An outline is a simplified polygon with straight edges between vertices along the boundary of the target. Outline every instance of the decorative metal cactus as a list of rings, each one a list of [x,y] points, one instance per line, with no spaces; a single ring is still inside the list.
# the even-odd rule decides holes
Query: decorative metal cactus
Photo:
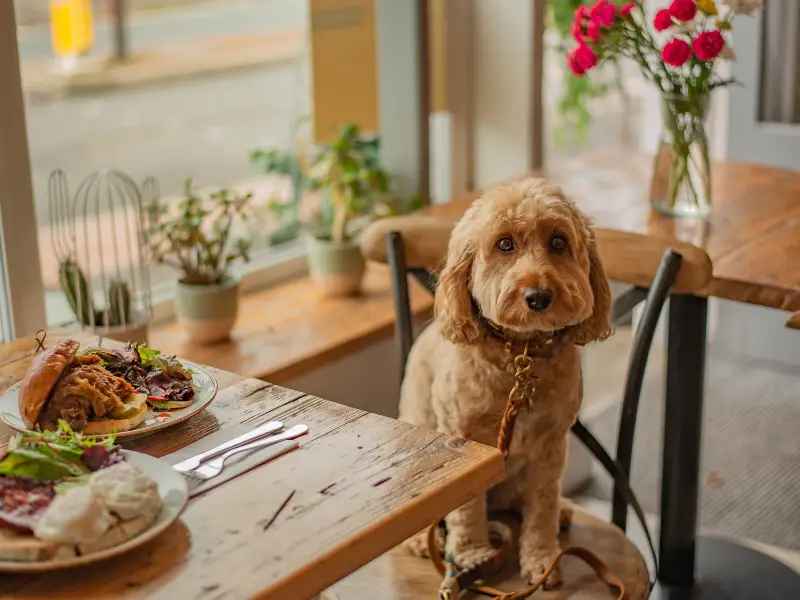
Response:
[[[79,186],[73,198],[70,197],[67,178],[63,170],[55,170],[49,178],[49,202],[52,244],[59,263],[59,284],[78,322],[83,327],[114,338],[113,334],[147,326],[151,312],[151,301],[142,194],[131,178],[120,171],[112,170],[92,173]],[[147,193],[158,193],[153,179],[143,185]]]

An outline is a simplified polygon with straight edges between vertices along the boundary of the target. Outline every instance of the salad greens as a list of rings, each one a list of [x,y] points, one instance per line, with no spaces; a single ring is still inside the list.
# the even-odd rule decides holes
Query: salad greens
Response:
[[[30,432],[17,434],[9,443],[8,449],[0,462],[0,475],[30,477],[44,481],[50,481],[87,476],[91,472],[122,460],[120,449],[115,443],[116,436],[112,434],[101,439],[74,432],[65,421],[59,420],[58,431]]]
[[[123,378],[134,387],[136,391],[147,395],[147,401],[153,406],[163,410],[185,407],[191,405],[197,390],[192,378],[193,371],[187,368],[174,356],[168,355],[142,344],[134,344],[128,343],[124,348],[116,349],[90,348],[87,353],[96,355],[101,361],[101,365],[111,373]]]

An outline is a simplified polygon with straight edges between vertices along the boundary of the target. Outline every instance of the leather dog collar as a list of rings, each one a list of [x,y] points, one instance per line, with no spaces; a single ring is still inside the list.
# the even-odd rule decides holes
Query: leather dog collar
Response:
[[[488,339],[501,343],[514,354],[522,354],[526,349],[529,356],[537,356],[544,357],[550,355],[554,344],[565,340],[566,334],[571,328],[569,327],[554,331],[540,331],[524,338],[511,334],[501,326],[484,316],[476,300],[471,298],[473,310],[480,326],[487,335]]]

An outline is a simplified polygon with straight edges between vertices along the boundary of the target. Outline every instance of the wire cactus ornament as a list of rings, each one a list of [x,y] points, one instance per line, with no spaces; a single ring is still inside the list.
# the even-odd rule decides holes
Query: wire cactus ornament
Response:
[[[51,240],[59,265],[59,284],[80,326],[111,338],[117,335],[131,335],[135,332],[144,337],[152,306],[142,195],[136,184],[127,174],[114,170],[91,173],[77,188],[74,197],[70,197],[66,174],[60,169],[52,173],[49,180],[49,206],[51,221]],[[148,195],[157,194],[158,189],[154,179],[148,179],[142,187]]]

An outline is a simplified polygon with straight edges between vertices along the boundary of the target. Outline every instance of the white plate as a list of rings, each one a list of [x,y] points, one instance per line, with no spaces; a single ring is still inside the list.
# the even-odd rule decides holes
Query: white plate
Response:
[[[185,367],[193,370],[192,381],[196,388],[195,396],[191,405],[185,408],[162,411],[149,406],[146,420],[135,429],[117,434],[117,438],[121,440],[130,440],[146,436],[158,431],[182,422],[205,409],[213,400],[217,392],[218,386],[216,380],[207,370],[192,362],[178,359]],[[19,410],[18,399],[20,384],[18,383],[7,390],[0,398],[0,420],[13,429],[20,432],[29,431],[21,417]]]
[[[75,567],[92,563],[123,554],[148,542],[162,533],[179,517],[189,498],[188,488],[183,476],[164,461],[142,453],[123,450],[126,461],[138,467],[157,482],[163,504],[160,514],[151,526],[137,536],[128,540],[123,543],[105,550],[83,556],[39,562],[24,562],[0,561],[0,572],[40,572]]]

